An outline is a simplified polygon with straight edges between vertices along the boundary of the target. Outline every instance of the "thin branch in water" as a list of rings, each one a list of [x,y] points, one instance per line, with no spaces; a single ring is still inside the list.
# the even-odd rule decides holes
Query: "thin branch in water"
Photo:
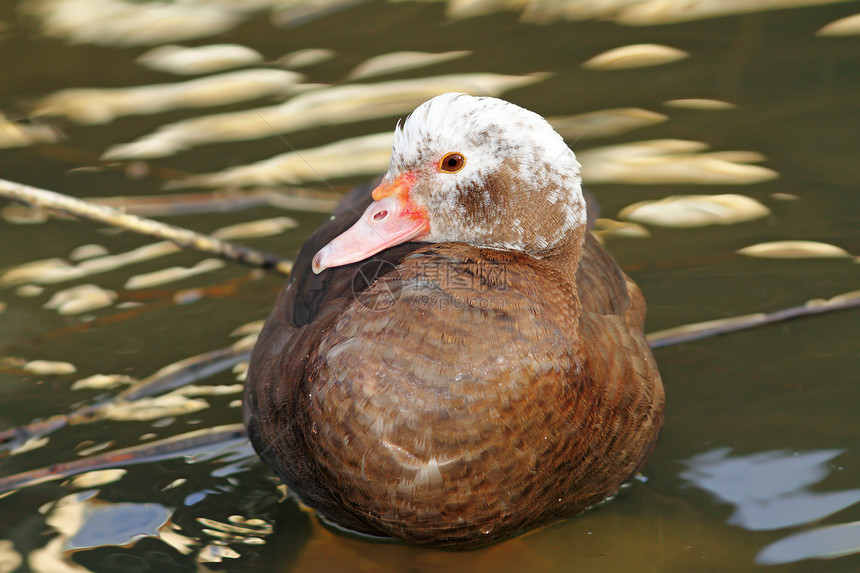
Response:
[[[100,403],[84,406],[68,414],[61,414],[23,426],[15,427],[0,431],[0,446],[11,449],[29,440],[35,439],[54,432],[66,426],[91,422],[101,419],[105,410],[115,405],[166,392],[229,369],[238,363],[250,359],[250,348],[235,345],[194,356],[160,371],[121,392],[112,398]]]
[[[343,195],[338,193],[291,189],[267,189],[244,191],[227,189],[222,191],[151,196],[90,198],[86,200],[98,204],[121,209],[125,212],[147,217],[180,215],[215,212],[232,212],[264,206],[271,206],[284,209],[325,213],[332,212]]]
[[[185,229],[125,213],[120,210],[93,203],[51,191],[36,188],[6,180],[0,179],[0,196],[39,207],[54,210],[80,218],[94,221],[129,230],[141,234],[170,241],[181,247],[211,254],[250,266],[274,271],[286,276],[290,273],[292,263],[277,256],[223,241]]]
[[[246,432],[242,424],[229,424],[186,433],[149,443],[117,450],[85,458],[53,465],[0,478],[0,493],[26,486],[30,486],[89,471],[111,468],[115,468],[179,457],[194,453],[204,448],[210,451],[216,447],[224,447],[231,441],[246,440]]]
[[[219,373],[239,363],[250,359],[250,349],[229,346],[192,357],[175,364],[168,369],[159,372],[124,390],[116,396],[116,400],[132,401],[145,397],[163,393]]]
[[[264,206],[268,206],[297,211],[331,213],[343,197],[342,193],[293,188],[264,188],[244,191],[229,189],[212,192],[146,196],[125,196],[94,198],[85,198],[85,200],[97,204],[119,209],[126,213],[147,217],[156,217],[216,212],[232,212]]]
[[[681,344],[724,334],[771,324],[795,318],[825,313],[844,309],[860,307],[860,291],[854,291],[838,295],[826,300],[818,299],[811,300],[802,305],[791,307],[770,313],[759,313],[686,325],[652,333],[647,336],[651,348],[656,349]]]

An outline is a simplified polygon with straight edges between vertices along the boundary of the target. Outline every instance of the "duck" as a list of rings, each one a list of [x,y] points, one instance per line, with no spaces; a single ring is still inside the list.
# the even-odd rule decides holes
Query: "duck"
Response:
[[[243,420],[255,450],[295,496],[325,522],[359,534],[395,538],[417,546],[472,550],[579,513],[611,496],[639,472],[656,443],[663,420],[664,392],[658,369],[643,332],[646,306],[641,290],[591,234],[576,155],[541,115],[500,99],[447,92],[420,105],[396,128],[388,171],[377,185],[355,188],[303,247],[252,352],[243,401]]]

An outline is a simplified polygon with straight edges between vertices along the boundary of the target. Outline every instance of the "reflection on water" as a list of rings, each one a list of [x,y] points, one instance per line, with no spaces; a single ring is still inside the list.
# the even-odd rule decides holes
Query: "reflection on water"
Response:
[[[160,527],[165,523],[171,511],[157,504],[140,504],[122,503],[102,505],[87,501],[79,504],[85,507],[75,512],[67,511],[71,506],[64,506],[65,511],[61,517],[55,509],[47,523],[58,529],[57,525],[62,518],[71,522],[69,513],[80,514],[81,521],[73,535],[68,540],[65,550],[84,549],[107,545],[125,545],[145,536],[156,536]]]
[[[842,510],[860,501],[860,489],[829,492],[811,491],[808,487],[822,481],[831,471],[830,461],[838,457],[845,450],[829,450],[801,453],[778,451],[764,452],[747,456],[730,457],[731,450],[725,447],[695,456],[681,462],[689,468],[680,474],[688,482],[712,493],[719,499],[736,507],[727,522],[753,531],[785,528],[812,522]]]
[[[242,21],[245,17],[240,4],[248,4],[253,10],[255,2],[231,3],[236,7],[232,10],[226,2],[171,3],[158,1],[145,3],[132,2],[127,0],[28,0],[22,3],[22,11],[39,17],[45,34],[66,39],[71,42],[121,46],[146,45],[205,37],[227,31]]]
[[[298,25],[307,20],[356,3],[361,0],[247,0],[240,2],[217,0],[177,3],[156,1],[140,3],[129,0],[27,0],[24,7],[29,13],[40,16],[45,34],[66,38],[71,41],[123,46],[153,44],[204,37],[226,31],[257,13],[267,9],[272,11],[274,21],[281,25]],[[615,0],[603,2],[588,0],[436,0],[447,3],[447,14],[454,18],[467,18],[508,10],[521,11],[525,22],[546,24],[559,19],[576,20],[604,19],[627,25],[640,26],[666,24],[738,14],[845,1],[841,0],[724,0],[720,2],[709,0]],[[856,22],[851,21],[835,26],[835,34],[856,33]]]
[[[160,46],[148,51],[137,58],[136,63],[151,69],[181,75],[196,75],[216,72],[243,66],[259,64],[263,61],[263,56],[258,52],[245,46],[230,44],[213,45],[187,48],[182,46],[172,45]]]
[[[34,114],[51,116],[62,115],[82,124],[99,124],[111,122],[118,117],[135,114],[155,114],[188,107],[212,107],[277,95],[285,95],[295,91],[296,85],[302,76],[294,72],[283,70],[244,70],[216,75],[184,82],[113,89],[75,89],[63,90],[40,100],[34,110]]]
[[[736,252],[748,256],[771,258],[814,258],[818,257],[829,258],[852,258],[851,253],[837,246],[815,241],[775,241],[748,246]]]
[[[858,288],[856,135],[860,129],[857,26],[860,3],[819,0],[612,0],[453,0],[437,3],[336,0],[196,0],[185,2],[114,0],[26,0],[0,6],[0,39],[6,60],[0,97],[0,176],[82,197],[125,196],[112,201],[291,257],[346,188],[385,169],[395,120],[438,92],[456,90],[503,96],[546,115],[582,159],[584,178],[603,206],[597,232],[642,285],[649,303],[651,330],[788,306]],[[643,480],[585,515],[484,550],[457,555],[359,539],[328,530],[292,500],[242,440],[122,461],[68,478],[41,479],[0,497],[0,571],[65,572],[223,567],[238,571],[562,571],[747,571],[759,564],[817,572],[818,559],[847,572],[860,569],[860,459],[857,448],[856,311],[658,351],[669,398],[665,431]],[[181,370],[188,357],[252,343],[282,281],[146,240],[8,206],[0,218],[0,430],[45,421],[0,450],[0,477],[187,438],[239,422],[239,394],[247,365],[235,360],[192,377],[195,384],[127,402],[104,403],[133,384]],[[100,415],[53,426],[52,416],[95,406]]]
[[[68,571],[87,571],[73,563],[71,556],[78,550],[110,545],[124,545],[146,536],[156,537],[160,528],[165,524],[170,514],[170,510],[158,504],[152,503],[137,504],[133,503],[108,503],[97,499],[98,490],[89,490],[65,496],[48,506],[42,508],[46,524],[54,535],[44,547],[29,554],[28,558],[29,564],[34,570],[63,572]]]
[[[579,154],[583,166],[582,175],[584,181],[593,183],[669,184],[718,185],[736,185],[756,183],[776,178],[778,174],[774,170],[749,163],[764,161],[764,157],[757,152],[738,151],[705,152],[709,145],[696,141],[667,139],[646,141],[589,149]]]
[[[512,89],[529,85],[545,79],[547,74],[512,76],[493,74],[464,74],[431,77],[412,80],[398,80],[374,84],[361,84],[337,86],[301,94],[281,105],[197,118],[161,126],[158,130],[131,143],[116,145],[108,149],[103,156],[106,160],[154,158],[169,156],[196,146],[220,142],[249,140],[321,126],[325,126],[406,114],[431,97],[443,92],[466,92],[483,95],[500,95]]]
[[[655,201],[638,202],[626,207],[618,213],[621,218],[627,219],[653,225],[671,227],[693,227],[717,224],[730,224],[752,220],[769,215],[771,211],[766,206],[751,198],[735,194],[725,194],[706,196],[699,195],[671,196]]]
[[[843,454],[845,450],[826,450],[807,452],[770,451],[746,456],[731,456],[731,448],[719,448],[682,461],[688,468],[679,475],[691,484],[712,493],[718,500],[732,504],[736,508],[726,522],[752,531],[782,529],[812,523],[844,510],[860,502],[860,489],[827,492],[810,490],[810,487],[824,480],[838,466],[831,462]],[[812,558],[831,559],[860,552],[860,521],[810,529],[789,535],[764,547],[756,557],[756,562],[765,565],[788,563]]]
[[[61,134],[48,126],[42,125],[28,125],[8,120],[1,112],[0,114],[0,149],[27,146],[40,143],[52,143],[61,139]]]
[[[595,56],[582,64],[584,68],[596,70],[618,70],[630,68],[638,68],[666,64],[681,60],[690,56],[689,53],[667,46],[652,44],[637,44],[613,49]]]
[[[817,528],[791,535],[767,546],[757,555],[756,562],[765,565],[784,564],[811,558],[830,559],[860,553],[860,522],[854,522]]]

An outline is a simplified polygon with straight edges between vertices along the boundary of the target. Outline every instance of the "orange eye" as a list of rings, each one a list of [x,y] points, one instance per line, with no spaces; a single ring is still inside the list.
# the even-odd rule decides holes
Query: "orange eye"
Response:
[[[438,167],[440,172],[451,173],[455,173],[460,171],[465,165],[465,158],[459,153],[447,153],[441,160]]]

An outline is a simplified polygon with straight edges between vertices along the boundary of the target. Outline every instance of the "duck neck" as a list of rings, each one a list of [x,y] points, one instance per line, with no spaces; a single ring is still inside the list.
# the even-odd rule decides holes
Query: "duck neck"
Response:
[[[578,300],[578,296],[576,284],[576,277],[583,252],[586,228],[579,226],[566,233],[564,237],[555,244],[533,255],[540,259],[553,269],[558,281],[566,288],[570,290],[573,296]]]

